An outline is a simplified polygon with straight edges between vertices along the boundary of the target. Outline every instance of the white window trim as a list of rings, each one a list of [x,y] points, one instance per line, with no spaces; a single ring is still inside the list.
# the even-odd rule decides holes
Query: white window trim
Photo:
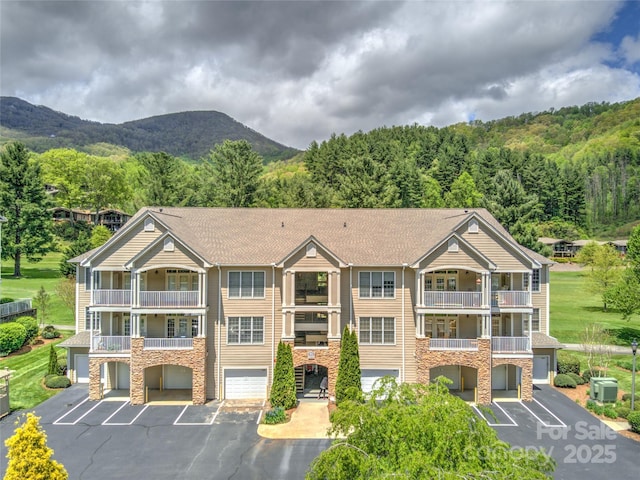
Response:
[[[267,276],[265,270],[232,270],[227,272],[227,299],[239,300],[260,299],[265,299],[266,297],[267,284],[266,283]],[[242,282],[240,282],[240,295],[236,296],[231,296],[230,279],[230,275],[233,273],[240,273],[240,278],[242,277],[242,273],[253,273],[252,282],[252,287],[251,285],[252,295],[250,296],[242,296]],[[263,276],[263,292],[262,296],[257,296],[254,294],[255,284],[255,274],[260,272]]]
[[[174,238],[168,237],[164,239],[163,251],[171,252],[175,251],[175,243],[173,239]]]
[[[376,346],[395,346],[396,344],[397,333],[396,322],[396,318],[394,317],[363,316],[358,318],[358,341],[359,345]],[[363,320],[369,320],[368,324],[369,330],[369,337],[371,340],[371,318],[382,318],[382,332],[383,340],[381,343],[375,342],[361,342],[361,333]],[[386,319],[392,319],[393,323],[393,331],[394,341],[391,343],[384,342],[384,334],[385,330],[384,328]]]
[[[375,300],[391,300],[396,298],[396,271],[360,271],[358,274],[358,299]],[[372,273],[382,273],[382,295],[378,297],[373,297]],[[384,281],[384,275],[390,272],[393,276],[393,296],[385,296]],[[360,279],[360,274],[369,274],[369,296],[362,296],[361,292]]]
[[[472,233],[474,234],[479,233],[479,223],[477,219],[473,218],[469,220],[468,227],[468,233]]]
[[[153,218],[147,217],[149,218],[145,218],[144,223],[144,231],[148,232],[152,232],[155,231],[155,223]]]
[[[531,279],[530,277],[531,285],[531,291],[534,293],[540,293],[541,291],[541,269],[534,269],[532,272]],[[535,275],[537,271],[537,281],[535,281]],[[537,285],[537,290],[536,287],[536,283]]]
[[[538,308],[534,308],[531,317],[531,328],[532,332],[536,333],[537,332],[541,332],[540,309]],[[537,312],[537,328],[534,328],[534,323],[536,315]]]
[[[458,239],[454,237],[455,238],[450,238],[448,241],[448,249],[447,247],[448,252],[455,253],[459,251],[459,244]]]
[[[232,346],[246,346],[265,345],[265,324],[263,316],[257,316],[239,315],[237,316],[232,316],[226,317],[227,332],[226,333],[226,344]],[[240,319],[244,317],[251,318],[251,342],[240,342],[241,334],[240,327],[241,323]],[[255,319],[260,319],[262,322],[262,341],[258,342],[253,342],[253,336],[254,330],[253,323]],[[238,330],[237,334],[238,342],[229,342],[229,334],[231,330],[230,323],[232,319],[238,321]]]

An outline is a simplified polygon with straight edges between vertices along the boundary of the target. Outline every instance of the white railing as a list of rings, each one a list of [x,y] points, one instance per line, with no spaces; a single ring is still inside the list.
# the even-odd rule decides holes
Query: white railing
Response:
[[[193,348],[193,338],[144,338],[144,349],[168,350],[191,349]]]
[[[30,310],[32,309],[31,299],[23,299],[15,301],[8,303],[0,304],[0,317],[2,317],[11,315]]]
[[[131,348],[130,336],[93,336],[92,351],[96,352],[100,351],[113,352],[128,352]]]
[[[430,350],[477,350],[478,346],[477,339],[455,339],[435,338],[431,338],[429,345]]]
[[[482,305],[482,292],[443,291],[424,291],[424,303],[426,307],[431,307],[447,309],[462,308],[480,308]]]
[[[199,291],[141,291],[139,297],[141,307],[195,307],[199,306],[198,298],[199,296]]]
[[[492,337],[492,349],[494,353],[505,353],[528,352],[530,351],[530,341],[529,337]]]
[[[93,291],[93,305],[108,305],[131,306],[131,291],[122,289],[99,289]]]
[[[512,307],[524,307],[531,306],[531,296],[529,291],[495,291],[492,295],[492,306],[505,308]]]

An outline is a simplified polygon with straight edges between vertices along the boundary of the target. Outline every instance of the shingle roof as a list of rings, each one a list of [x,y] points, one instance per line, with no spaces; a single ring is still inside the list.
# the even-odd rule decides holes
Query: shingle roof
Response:
[[[549,336],[540,332],[532,332],[532,348],[548,348],[559,349],[564,348],[564,345],[559,342],[556,338]]]
[[[83,331],[78,333],[58,344],[59,347],[66,347],[64,348],[73,347],[90,347],[90,331]]]

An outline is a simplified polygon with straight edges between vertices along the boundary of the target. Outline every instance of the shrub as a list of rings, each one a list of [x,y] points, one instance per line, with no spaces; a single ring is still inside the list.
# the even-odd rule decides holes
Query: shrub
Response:
[[[54,377],[59,376],[56,374],[47,374],[48,375],[45,375],[44,379],[45,383],[45,385],[47,381]]]
[[[336,381],[335,392],[336,404],[340,404],[343,400],[349,400],[358,401],[362,396],[360,361],[357,337],[355,331],[351,332],[347,326],[345,326],[342,337],[338,372]]]
[[[268,411],[265,415],[264,424],[275,424],[284,423],[286,420],[286,415],[285,410],[281,407],[276,407],[273,409]]]
[[[39,329],[37,321],[35,318],[28,316],[24,316],[16,319],[15,322],[20,324],[24,326],[26,331],[26,335],[25,342],[30,342],[38,335]]]
[[[578,375],[580,374],[580,362],[578,358],[573,356],[567,355],[561,356],[563,357],[558,356],[557,369],[557,374],[563,374],[574,373]]]
[[[559,374],[555,377],[554,381],[554,385],[557,387],[564,388],[576,388],[576,383],[573,379],[573,378],[566,374]]]
[[[604,412],[605,408],[603,405],[595,404],[593,408],[593,412],[598,415],[602,415]]]
[[[618,416],[619,417],[625,419],[627,419],[631,411],[629,407],[621,406],[616,409]]]
[[[627,420],[629,423],[632,431],[638,433],[640,433],[640,412],[635,411],[628,414]]]
[[[622,401],[630,401],[632,396],[631,393],[626,393],[622,395]],[[634,397],[635,402],[636,402],[640,401],[640,395],[636,393]]]
[[[50,325],[44,327],[42,331],[41,336],[45,339],[50,339],[59,338],[61,334],[58,330],[56,330],[54,326]]]
[[[596,405],[597,405],[595,401],[591,399],[588,399],[586,402],[586,406],[587,410],[593,411]]]
[[[616,419],[618,416],[618,414],[616,410],[611,406],[608,406],[604,408],[604,416],[605,416],[612,419]]]
[[[624,360],[618,360],[614,362],[614,366],[615,365],[629,371],[632,371],[632,361]]]
[[[0,304],[10,303],[14,301],[14,299],[9,297],[3,297],[1,298],[0,299]]]
[[[585,384],[585,380],[579,375],[572,372],[571,372],[567,374],[569,376],[575,381],[576,385],[581,385]]]
[[[66,357],[61,357],[63,358],[58,357],[58,370],[57,374],[62,376],[66,375],[67,371],[67,361]]]
[[[60,376],[57,375],[49,377],[45,382],[45,385],[49,388],[68,388],[71,384],[70,380],[65,376]]]
[[[281,407],[284,409],[289,409],[295,407],[297,403],[296,389],[292,350],[290,345],[282,342],[279,342],[278,349],[274,371],[274,377],[270,395],[270,402],[273,407]]]
[[[59,368],[58,363],[58,359],[57,354],[53,345],[50,345],[49,358],[47,370],[47,375],[58,375]]]
[[[26,330],[24,326],[15,322],[9,322],[4,324],[0,324],[0,356],[6,356],[15,351],[21,348],[25,341],[26,337]]]

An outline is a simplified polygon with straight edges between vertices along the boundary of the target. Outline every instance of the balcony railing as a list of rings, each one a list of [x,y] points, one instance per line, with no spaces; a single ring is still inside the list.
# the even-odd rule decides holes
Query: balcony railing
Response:
[[[131,348],[131,340],[129,336],[94,336],[92,339],[92,352],[109,352],[114,353],[125,352],[129,352]]]
[[[494,353],[509,353],[530,352],[530,341],[529,337],[492,337],[492,349]]]
[[[161,350],[174,350],[193,349],[193,338],[144,338],[144,349]]]
[[[505,308],[522,307],[527,307],[531,306],[531,296],[529,291],[495,291],[492,295],[492,306],[495,307]]]
[[[430,350],[477,350],[478,346],[477,339],[461,339],[431,338],[429,345]]]
[[[195,307],[199,306],[198,298],[199,296],[199,291],[141,291],[139,297],[141,307]]]
[[[93,304],[96,305],[131,306],[131,291],[123,289],[100,289],[93,291]]]
[[[426,307],[431,307],[445,309],[468,308],[480,308],[482,305],[482,292],[443,291],[424,291],[424,303]]]
[[[0,305],[0,317],[3,317],[16,314],[22,312],[31,310],[32,306],[31,299],[24,299],[6,303]]]

